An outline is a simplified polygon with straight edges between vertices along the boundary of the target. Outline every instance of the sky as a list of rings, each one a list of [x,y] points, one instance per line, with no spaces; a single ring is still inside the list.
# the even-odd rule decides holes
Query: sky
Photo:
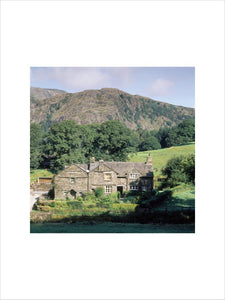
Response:
[[[70,93],[78,92],[89,89],[114,88],[120,89],[133,95],[141,95],[156,100],[166,102],[171,104],[189,107],[195,107],[195,67],[31,67],[30,80],[31,78],[31,86],[35,87],[57,89],[65,90]]]

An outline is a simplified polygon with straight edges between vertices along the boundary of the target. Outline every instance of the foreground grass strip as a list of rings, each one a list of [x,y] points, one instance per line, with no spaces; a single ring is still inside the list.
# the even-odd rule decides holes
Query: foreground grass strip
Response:
[[[30,229],[30,233],[195,233],[195,228],[194,224],[158,224],[154,223],[146,224],[139,224],[115,223],[105,222],[103,223],[75,223],[71,224],[59,223],[45,223],[31,224]]]

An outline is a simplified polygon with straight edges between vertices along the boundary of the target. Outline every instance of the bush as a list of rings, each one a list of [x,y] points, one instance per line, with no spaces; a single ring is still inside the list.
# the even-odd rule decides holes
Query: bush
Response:
[[[146,193],[141,196],[140,197],[138,203],[138,207],[137,205],[136,211],[143,208],[150,209],[160,206],[166,202],[166,201],[170,201],[172,197],[172,192],[170,189],[162,192],[156,191],[153,193]]]
[[[194,154],[193,154],[185,156],[181,156],[173,158],[168,161],[166,166],[162,171],[163,175],[167,176],[161,186],[161,188],[168,187],[174,187],[182,182],[185,183],[194,183],[195,181],[195,158]]]
[[[96,200],[95,194],[92,192],[86,192],[84,193],[83,194],[83,200],[86,201],[91,201],[89,202]]]
[[[96,205],[97,207],[108,208],[112,207],[113,203],[112,199],[111,199],[110,195],[105,195],[107,196],[102,196],[102,197],[97,199],[96,201]]]
[[[52,207],[48,206],[37,205],[36,208],[38,211],[48,212],[52,209],[50,208]]]
[[[98,198],[102,197],[104,194],[104,189],[101,187],[97,187],[95,190],[95,196]]]
[[[119,193],[119,195],[121,194],[120,193],[121,192],[118,192],[114,193],[111,193],[111,194],[107,196],[111,198],[110,199],[114,202],[118,201],[118,200],[120,197],[120,196],[119,197],[118,199],[118,194]]]
[[[53,202],[49,203],[49,206],[53,208],[60,209],[64,208],[64,209],[68,208],[73,209],[77,209],[82,208],[82,201],[73,200],[69,200],[67,201],[51,201]]]

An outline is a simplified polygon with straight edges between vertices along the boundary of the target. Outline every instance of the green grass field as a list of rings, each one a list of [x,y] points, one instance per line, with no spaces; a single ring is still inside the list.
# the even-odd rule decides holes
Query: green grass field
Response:
[[[35,170],[30,170],[30,181],[32,182],[37,180],[39,176],[40,177],[53,177],[54,175],[55,174],[50,171],[46,169],[37,169]]]
[[[153,168],[155,177],[156,176],[160,176],[161,174],[161,169],[165,167],[168,160],[176,156],[191,154],[195,153],[195,143],[193,142],[185,145],[177,146],[173,146],[173,147],[155,150],[138,152],[137,154],[129,156],[129,161],[134,162],[145,162],[148,155],[150,153],[152,157]]]
[[[156,224],[152,223],[148,224],[131,223],[115,223],[105,222],[103,223],[96,223],[92,224],[84,223],[75,223],[71,224],[63,223],[39,223],[30,225],[30,232],[33,233],[195,233],[195,228],[194,224]]]

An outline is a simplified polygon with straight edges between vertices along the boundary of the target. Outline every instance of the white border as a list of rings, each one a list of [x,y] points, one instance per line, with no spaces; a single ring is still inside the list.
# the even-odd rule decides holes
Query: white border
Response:
[[[224,190],[223,156],[224,120],[224,67],[224,3],[220,1],[107,1],[103,2],[55,1],[5,1],[1,3],[2,41],[2,88],[1,92],[2,106],[1,122],[2,158],[1,245],[2,299],[224,299]],[[197,209],[196,234],[98,235],[29,235],[29,66],[195,66],[196,70],[197,164],[197,182],[196,203]]]

